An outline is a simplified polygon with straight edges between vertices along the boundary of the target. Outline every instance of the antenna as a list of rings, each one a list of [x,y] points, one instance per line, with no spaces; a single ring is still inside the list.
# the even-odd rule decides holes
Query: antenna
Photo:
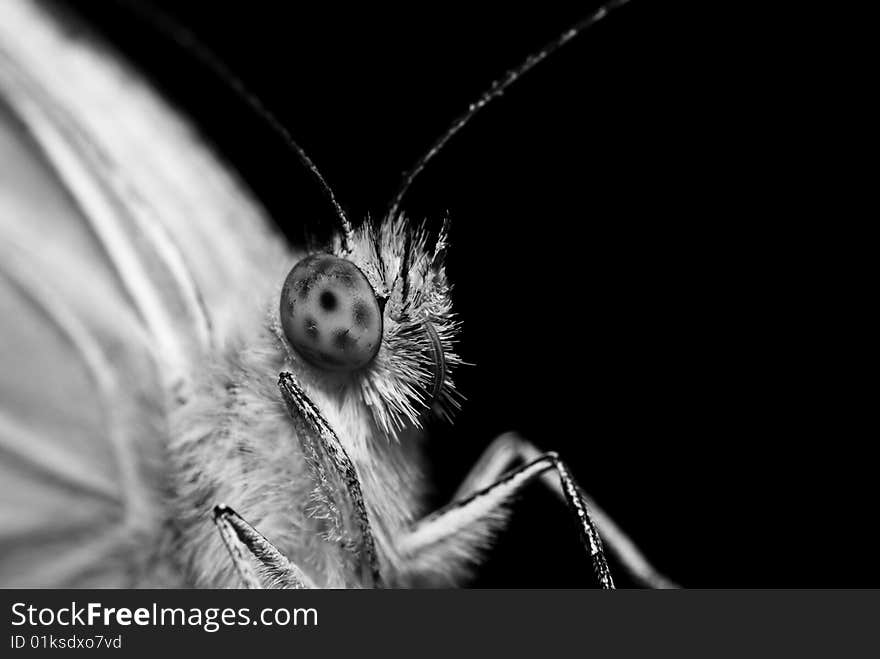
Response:
[[[428,150],[404,176],[400,186],[388,209],[387,218],[396,217],[399,213],[402,202],[414,181],[426,166],[467,123],[492,101],[498,98],[514,83],[533,68],[589,28],[603,19],[613,11],[627,4],[630,0],[611,0],[577,23],[541,49],[528,57],[519,66],[508,71],[500,78],[494,81],[489,88],[475,102],[470,104],[466,112],[458,117],[440,138],[435,141]],[[408,255],[404,255],[404,263],[408,263]]]
[[[264,124],[268,126],[297,157],[299,161],[310,173],[326,199],[332,206],[339,221],[342,235],[342,246],[345,251],[349,250],[348,240],[352,233],[352,226],[330,186],[306,152],[293,138],[290,132],[264,104],[261,100],[248,89],[239,77],[235,75],[221,59],[195,36],[191,31],[173,18],[154,6],[148,6],[135,0],[118,0],[133,13],[149,22],[159,33],[172,40],[191,55],[232,90],[234,94],[244,102]]]

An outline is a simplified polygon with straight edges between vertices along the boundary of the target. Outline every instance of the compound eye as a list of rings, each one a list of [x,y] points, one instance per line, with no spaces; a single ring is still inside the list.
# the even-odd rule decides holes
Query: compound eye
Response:
[[[296,351],[311,364],[325,370],[350,371],[366,366],[378,352],[383,332],[383,319],[373,290],[362,271],[349,261],[327,254],[317,254],[305,258],[294,266],[285,280],[280,301],[280,318],[285,335]]]

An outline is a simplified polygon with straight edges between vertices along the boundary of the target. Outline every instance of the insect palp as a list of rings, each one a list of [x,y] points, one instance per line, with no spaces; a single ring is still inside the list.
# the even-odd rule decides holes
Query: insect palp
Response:
[[[381,584],[381,580],[372,529],[357,471],[348,453],[333,429],[290,372],[283,372],[279,375],[278,386],[289,414],[297,428],[297,436],[302,446],[306,459],[318,485],[318,494],[332,514],[333,531],[354,556],[354,561],[365,579],[377,587]]]
[[[431,399],[436,399],[441,393],[446,376],[446,361],[441,341],[431,321],[426,319],[423,324],[424,329],[430,340],[434,356],[434,377],[432,386]]]

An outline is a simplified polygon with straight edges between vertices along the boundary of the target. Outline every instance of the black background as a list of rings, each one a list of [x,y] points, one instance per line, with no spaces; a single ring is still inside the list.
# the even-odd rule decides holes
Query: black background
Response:
[[[460,353],[475,365],[456,375],[467,402],[454,427],[433,427],[430,454],[437,505],[443,502],[491,438],[511,428],[568,459],[582,485],[623,525],[658,567],[685,586],[878,585],[872,460],[866,450],[877,437],[867,424],[869,375],[862,333],[867,299],[851,292],[863,275],[856,241],[843,222],[851,215],[839,158],[826,150],[836,141],[838,117],[829,114],[812,56],[826,47],[821,29],[807,45],[792,43],[795,15],[778,27],[752,9],[718,7],[711,17],[684,5],[636,0],[537,68],[472,123],[426,171],[404,206],[408,213],[435,225],[447,210],[454,221],[449,268],[464,329]],[[494,8],[446,3],[402,8],[257,2],[181,3],[162,0],[159,5],[198,35],[277,114],[314,159],[353,218],[382,214],[403,172],[491,81],[583,16],[595,3]],[[326,211],[294,160],[231,92],[184,51],[115,3],[103,2],[81,8],[182,104],[252,186],[293,241],[326,221]],[[474,585],[566,586],[592,583],[572,528],[552,499],[536,488],[518,506],[514,521]]]

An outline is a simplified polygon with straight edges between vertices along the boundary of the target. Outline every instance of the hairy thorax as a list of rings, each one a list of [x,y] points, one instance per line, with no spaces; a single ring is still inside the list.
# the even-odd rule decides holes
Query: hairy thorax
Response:
[[[279,372],[291,372],[336,433],[357,468],[384,579],[388,584],[395,584],[395,540],[414,519],[418,497],[418,444],[421,434],[412,429],[391,437],[380,431],[352,381],[322,374],[298,359],[284,343],[272,321],[272,305],[267,303],[264,314],[242,329],[203,371],[172,418],[170,453],[172,468],[171,496],[176,560],[191,586],[238,587],[241,583],[211,518],[214,505],[225,504],[234,509],[320,587],[357,587],[361,585],[341,544],[328,527],[326,506],[316,494],[316,483],[303,454],[302,445],[277,387]]]

